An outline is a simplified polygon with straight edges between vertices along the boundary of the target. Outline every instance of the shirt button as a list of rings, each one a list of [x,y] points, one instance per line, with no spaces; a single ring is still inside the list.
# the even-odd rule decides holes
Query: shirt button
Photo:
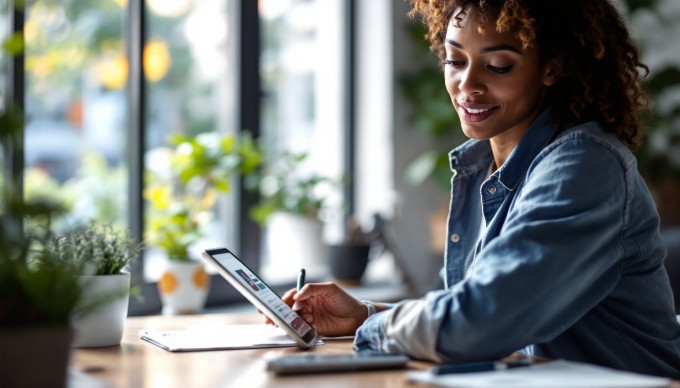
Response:
[[[496,193],[497,190],[495,186],[490,186],[487,188],[487,192],[492,195]]]
[[[457,234],[452,234],[450,238],[453,243],[458,243],[460,240],[460,236]]]

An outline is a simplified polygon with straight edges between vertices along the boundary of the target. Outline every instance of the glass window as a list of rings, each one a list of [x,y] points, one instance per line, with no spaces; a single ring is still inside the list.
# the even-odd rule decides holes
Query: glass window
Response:
[[[262,37],[260,68],[263,92],[261,113],[262,121],[262,135],[273,156],[285,151],[309,154],[304,165],[300,166],[302,174],[314,174],[338,180],[343,176],[343,165],[344,97],[346,81],[343,76],[345,65],[344,45],[347,26],[344,24],[345,2],[341,0],[264,0],[259,2]],[[263,243],[262,275],[269,281],[293,279],[299,269],[284,262],[277,262],[272,253],[286,251],[286,246],[268,247],[266,237]],[[337,238],[337,218],[331,213],[330,220],[326,217],[325,240]],[[341,212],[340,200],[335,200],[335,210]]]
[[[237,220],[234,209],[235,184],[216,202],[211,211],[199,213],[195,212],[197,202],[213,200],[203,187],[188,188],[192,197],[183,199],[177,195],[178,181],[171,173],[169,157],[176,148],[171,137],[180,135],[192,139],[202,139],[216,147],[219,136],[236,132],[233,99],[235,83],[230,51],[234,38],[230,27],[233,2],[208,0],[147,0],[147,40],[144,46],[144,69],[146,77],[145,145],[147,215],[144,234],[152,243],[145,256],[145,273],[147,280],[157,280],[168,252],[154,247],[153,240],[159,228],[167,225],[169,219],[152,202],[149,196],[171,194],[169,206],[179,207],[186,205],[183,210],[190,209],[187,217],[196,219],[203,225],[200,229],[201,239],[190,246],[188,256],[200,260],[200,251],[206,247],[227,246],[234,250],[236,238],[234,231]]]
[[[25,110],[27,117],[25,133],[25,193],[27,197],[46,195],[59,199],[68,206],[68,214],[57,224],[59,228],[71,227],[94,220],[126,226],[127,220],[126,186],[127,182],[125,145],[126,141],[126,94],[127,66],[122,28],[124,24],[125,5],[123,0],[97,2],[95,7],[90,2],[68,1],[38,1],[26,2],[25,17]]]

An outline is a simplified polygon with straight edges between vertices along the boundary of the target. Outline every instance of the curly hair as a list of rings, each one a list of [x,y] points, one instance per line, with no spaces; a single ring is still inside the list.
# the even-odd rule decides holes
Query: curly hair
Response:
[[[430,49],[443,61],[445,57],[444,42],[449,22],[459,23],[467,12],[477,12],[479,16],[477,28],[482,34],[490,16],[496,18],[496,30],[501,33],[512,31],[522,43],[524,49],[536,44],[541,62],[556,61],[561,77],[548,91],[547,101],[557,122],[566,127],[593,120],[598,122],[632,151],[639,146],[644,126],[639,113],[648,106],[648,99],[641,86],[641,79],[649,74],[649,68],[640,61],[638,50],[619,11],[607,0],[410,0],[412,7],[409,16],[421,18],[429,30],[425,37],[430,41]]]

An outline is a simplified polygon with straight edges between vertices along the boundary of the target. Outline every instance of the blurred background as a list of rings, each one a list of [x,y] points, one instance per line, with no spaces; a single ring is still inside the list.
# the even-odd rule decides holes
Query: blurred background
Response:
[[[428,52],[422,27],[409,19],[407,2],[388,0],[104,0],[96,2],[73,0],[30,0],[16,14],[10,0],[0,0],[0,37],[6,48],[0,56],[4,81],[0,86],[0,109],[19,99],[26,115],[22,153],[2,147],[3,162],[21,166],[25,197],[48,196],[65,203],[69,210],[56,224],[65,230],[95,220],[131,228],[137,239],[145,242],[154,232],[154,215],[145,192],[174,168],[165,150],[199,159],[200,153],[183,153],[171,139],[175,134],[194,139],[247,133],[263,145],[260,156],[266,165],[282,165],[277,156],[287,152],[305,156],[288,169],[301,180],[320,177],[335,184],[322,186],[311,183],[286,188],[286,192],[308,191],[323,203],[316,216],[323,225],[322,241],[326,245],[349,241],[352,226],[382,244],[373,254],[361,282],[390,285],[408,283],[409,293],[420,294],[440,286],[437,274],[442,262],[449,177],[445,153],[464,141],[435,58]],[[643,146],[637,152],[639,166],[654,194],[664,229],[680,225],[680,24],[680,2],[675,0],[619,1],[651,72],[644,85],[654,104],[645,118],[649,127]],[[207,247],[229,246],[272,284],[289,284],[300,268],[275,253],[289,250],[285,243],[272,243],[266,223],[254,220],[249,210],[260,198],[276,191],[275,178],[259,180],[259,191],[248,190],[247,177],[235,175],[208,211],[201,212],[200,240],[191,246],[194,255]],[[146,284],[153,285],[165,253],[150,244],[137,271]],[[221,305],[238,299],[231,291],[214,281],[208,305]],[[157,297],[149,290],[144,300],[131,307],[131,313],[153,313],[161,308]],[[328,263],[320,260],[312,279],[326,279]],[[12,50],[25,54],[20,61],[11,55]],[[218,162],[226,169],[230,162],[228,158]]]

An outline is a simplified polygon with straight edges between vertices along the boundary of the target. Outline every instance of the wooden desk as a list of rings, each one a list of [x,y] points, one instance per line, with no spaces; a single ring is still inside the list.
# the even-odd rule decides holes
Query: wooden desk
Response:
[[[71,360],[71,370],[76,372],[68,383],[71,388],[91,387],[94,383],[88,377],[97,379],[112,387],[268,387],[272,386],[281,387],[321,386],[325,388],[340,387],[400,387],[408,385],[405,378],[407,370],[307,375],[278,377],[265,371],[265,360],[276,356],[304,352],[294,347],[287,348],[171,353],[140,339],[138,333],[140,329],[181,329],[188,326],[203,325],[262,323],[261,317],[255,314],[210,314],[202,315],[167,317],[161,316],[128,318],[121,345],[107,348],[73,349]],[[314,348],[311,352],[334,353],[349,353],[352,348],[352,340],[335,340]],[[432,365],[424,362],[413,362],[409,364],[409,369],[422,369]]]
[[[142,329],[182,329],[186,326],[261,323],[261,317],[256,314],[209,314],[202,315],[167,317],[161,316],[128,318],[121,346],[87,349],[74,349],[71,358],[71,376],[68,387],[73,388],[120,387],[197,387],[320,387],[326,388],[379,387],[415,387],[406,381],[406,373],[410,370],[430,368],[432,364],[423,362],[411,361],[406,370],[378,371],[308,375],[278,377],[265,371],[265,360],[276,356],[304,352],[294,347],[287,348],[171,353],[138,338],[138,332]],[[310,351],[322,353],[349,353],[352,348],[352,340],[326,341],[325,345],[316,347]],[[674,381],[670,387],[680,388],[680,382]]]

